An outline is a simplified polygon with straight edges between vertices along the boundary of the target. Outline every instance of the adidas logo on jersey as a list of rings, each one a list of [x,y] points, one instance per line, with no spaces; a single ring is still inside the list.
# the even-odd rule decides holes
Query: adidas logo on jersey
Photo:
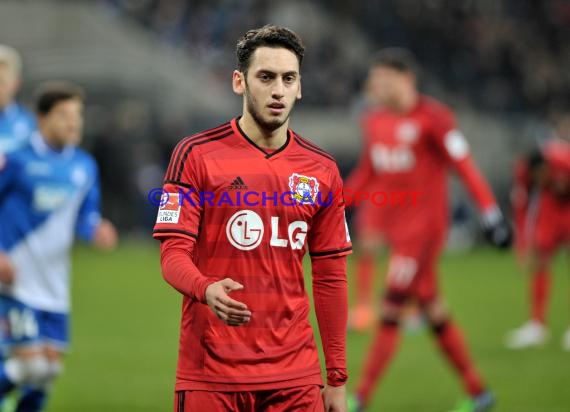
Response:
[[[238,176],[232,181],[228,187],[228,190],[243,190],[248,189],[248,187],[240,176]]]

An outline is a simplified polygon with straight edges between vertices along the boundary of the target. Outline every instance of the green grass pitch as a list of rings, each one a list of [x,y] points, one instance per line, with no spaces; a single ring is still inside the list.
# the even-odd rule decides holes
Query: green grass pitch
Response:
[[[55,385],[48,411],[55,412],[147,411],[152,412],[171,411],[175,366],[177,351],[180,296],[165,283],[160,274],[157,244],[125,242],[115,253],[104,254],[81,247],[74,250],[72,349],[67,358],[65,373]],[[466,254],[447,254],[441,263],[441,285],[454,317],[462,326],[478,365],[498,399],[497,412],[566,412],[570,404],[570,354],[560,349],[560,337],[567,325],[570,312],[569,307],[568,265],[563,256],[556,261],[550,314],[552,339],[544,348],[514,352],[503,349],[502,342],[506,331],[522,322],[527,311],[527,293],[525,276],[517,269],[512,255],[486,250]],[[370,410],[397,412],[445,412],[463,396],[458,382],[439,353],[428,331],[404,336],[400,349],[384,380],[378,387]],[[348,335],[348,355],[351,378],[349,387],[355,384],[371,334],[352,334]]]

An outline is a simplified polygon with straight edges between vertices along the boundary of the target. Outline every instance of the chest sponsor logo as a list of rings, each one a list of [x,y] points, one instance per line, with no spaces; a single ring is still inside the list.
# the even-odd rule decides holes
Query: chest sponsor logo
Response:
[[[396,137],[399,142],[410,144],[415,142],[418,140],[420,133],[420,129],[417,123],[411,120],[407,120],[399,124],[396,129]]]
[[[415,155],[411,147],[407,146],[401,146],[393,147],[378,143],[373,145],[372,146],[370,151],[371,161],[374,168],[377,172],[398,173],[407,172],[413,169],[416,163]]]
[[[265,227],[262,219],[256,212],[249,210],[242,210],[233,214],[229,219],[226,225],[226,233],[228,240],[235,248],[245,251],[252,250],[258,247],[263,242],[265,231]],[[293,221],[288,225],[286,237],[279,233],[279,217],[271,216],[271,236],[269,242],[270,246],[275,247],[289,247],[293,250],[301,250],[304,246],[308,228],[308,224],[304,221]]]
[[[293,173],[289,178],[289,187],[292,193],[294,198],[299,202],[306,203],[310,203],[314,202],[316,198],[319,191],[319,184],[316,178]]]
[[[35,188],[33,194],[33,206],[36,211],[41,212],[51,212],[61,208],[67,202],[71,195],[69,189],[63,186],[53,185],[40,185]]]
[[[177,224],[179,220],[181,207],[180,197],[180,193],[163,193],[158,212],[157,219],[156,223],[164,223]]]
[[[228,221],[226,225],[226,234],[229,241],[233,246],[240,250],[252,250],[259,246],[262,240],[264,232],[264,226],[261,217],[255,212],[248,210],[243,210],[235,213]]]
[[[28,174],[32,176],[47,176],[51,174],[52,170],[51,166],[47,163],[43,162],[36,162],[32,161],[27,163],[25,167]]]

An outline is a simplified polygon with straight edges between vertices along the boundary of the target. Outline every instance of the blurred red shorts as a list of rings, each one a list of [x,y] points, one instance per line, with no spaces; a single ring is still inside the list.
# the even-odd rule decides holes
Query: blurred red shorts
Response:
[[[320,387],[316,385],[308,385],[306,386],[296,387],[277,390],[268,390],[244,392],[185,391],[176,392],[174,408],[174,412],[217,411],[230,411],[251,412],[263,410],[264,412],[309,411],[324,412],[324,406]]]

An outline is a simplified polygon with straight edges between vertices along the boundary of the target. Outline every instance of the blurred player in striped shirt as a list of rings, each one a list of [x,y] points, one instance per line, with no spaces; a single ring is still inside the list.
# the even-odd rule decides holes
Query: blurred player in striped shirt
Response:
[[[117,235],[113,225],[100,216],[98,172],[94,159],[87,153],[77,147],[82,136],[83,118],[83,95],[81,89],[66,83],[52,83],[42,88],[37,99],[39,130],[22,148],[0,157],[0,304],[1,346],[6,358],[0,366],[0,400],[15,387],[23,389],[16,408],[16,412],[35,412],[43,410],[51,385],[62,371],[64,355],[69,344],[70,280],[70,249],[76,237],[89,242],[102,249],[113,249],[117,241]]]

